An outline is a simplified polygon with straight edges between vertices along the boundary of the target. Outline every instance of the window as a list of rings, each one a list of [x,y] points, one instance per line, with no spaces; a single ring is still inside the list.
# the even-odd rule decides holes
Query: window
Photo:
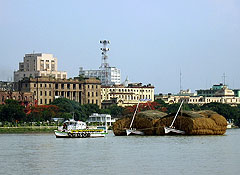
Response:
[[[47,104],[47,99],[45,99],[45,104]]]
[[[42,91],[40,91],[40,96],[42,96]]]
[[[51,91],[49,91],[49,96],[51,96]]]
[[[42,99],[40,99],[40,104],[42,104]]]
[[[47,96],[47,91],[45,91],[45,96]]]

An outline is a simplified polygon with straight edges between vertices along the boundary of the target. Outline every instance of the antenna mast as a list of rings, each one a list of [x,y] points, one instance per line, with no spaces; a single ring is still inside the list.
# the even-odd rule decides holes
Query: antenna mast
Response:
[[[109,45],[110,43],[110,41],[108,40],[100,40],[100,43],[104,45],[103,46],[101,49],[102,53],[102,63],[100,68],[104,68],[109,67],[109,64],[107,62],[107,57],[108,59],[107,52],[111,49],[107,48],[108,43]]]
[[[223,74],[222,78],[223,76],[223,81],[225,87],[226,84],[225,79],[226,81],[226,76],[224,72]]]
[[[180,70],[180,94],[182,90],[182,77],[181,68]]]

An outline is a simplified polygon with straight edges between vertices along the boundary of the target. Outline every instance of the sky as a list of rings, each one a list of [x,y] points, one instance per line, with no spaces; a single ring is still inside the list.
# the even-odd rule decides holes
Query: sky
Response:
[[[74,77],[78,75],[79,67],[86,69],[98,69],[102,61],[99,41],[105,39],[110,40],[108,59],[109,65],[121,69],[121,80],[124,81],[127,76],[130,82],[141,82],[145,84],[151,84],[155,86],[155,93],[178,93],[180,89],[180,79],[182,89],[189,89],[193,92],[198,89],[210,88],[214,84],[224,83],[223,75],[225,74],[225,83],[231,88],[240,88],[240,0],[201,0],[197,1],[187,0],[123,0],[119,1],[107,0],[15,0],[0,0],[0,80],[13,80],[13,71],[18,69],[18,64],[23,61],[24,55],[28,53],[52,53],[58,60],[58,70],[67,72],[69,77]]]

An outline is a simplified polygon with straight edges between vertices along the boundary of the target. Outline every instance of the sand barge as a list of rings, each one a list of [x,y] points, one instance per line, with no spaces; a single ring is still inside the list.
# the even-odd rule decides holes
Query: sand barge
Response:
[[[174,123],[174,127],[185,132],[186,135],[223,135],[226,131],[227,127],[227,123],[226,119],[222,116],[213,111],[207,110],[203,111],[196,111],[198,112],[190,111],[186,111],[180,112],[175,122]],[[164,131],[163,127],[165,126],[169,126],[174,118],[174,114],[170,114],[166,116],[157,121],[155,125],[156,127],[156,135],[164,135]]]
[[[226,131],[227,127],[227,123],[226,119],[222,116],[212,111],[207,110],[203,111],[183,111],[179,113],[173,126],[177,129],[184,131],[186,135],[223,135]],[[165,135],[164,130],[164,126],[170,126],[171,122],[172,122],[175,115],[174,113],[168,115],[162,112],[154,110],[139,112],[134,120],[133,127],[139,130],[144,131],[145,135]],[[133,116],[127,116],[115,122],[113,126],[113,131],[116,136],[126,135],[125,129],[129,127],[132,117]]]
[[[133,125],[132,127],[144,131],[145,135],[156,135],[155,130],[155,124],[158,120],[164,116],[168,115],[167,114],[156,110],[146,110],[148,111],[139,112],[136,116],[134,120]],[[129,128],[131,120],[132,120],[132,115],[128,115],[116,121],[113,126],[113,131],[116,136],[122,136],[126,135],[126,128]]]

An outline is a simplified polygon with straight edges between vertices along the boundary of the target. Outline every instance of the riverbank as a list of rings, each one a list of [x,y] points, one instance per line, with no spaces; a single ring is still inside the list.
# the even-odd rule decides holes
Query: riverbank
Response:
[[[51,133],[58,128],[55,126],[32,126],[30,127],[0,127],[0,134],[13,133]]]

